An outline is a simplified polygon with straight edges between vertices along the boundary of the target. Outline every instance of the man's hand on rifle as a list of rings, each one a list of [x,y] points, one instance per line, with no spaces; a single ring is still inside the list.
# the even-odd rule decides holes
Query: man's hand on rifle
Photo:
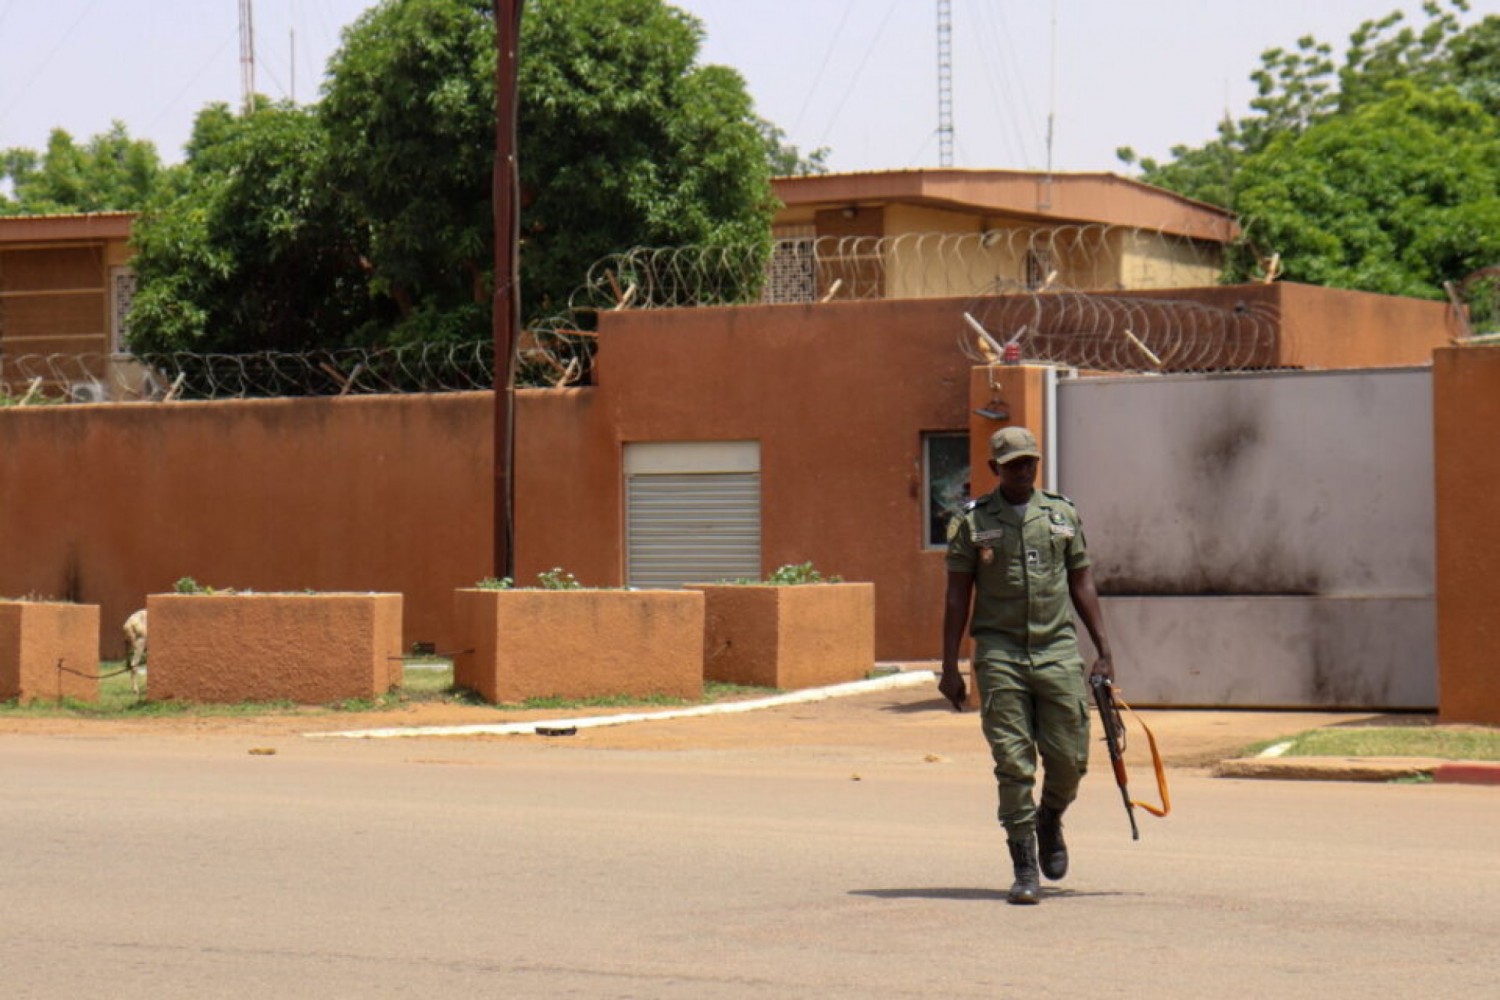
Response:
[[[951,664],[944,662],[938,685],[939,691],[953,706],[956,711],[963,711],[964,705],[967,698],[967,685],[962,675],[959,671],[956,663]]]
[[[1099,656],[1094,663],[1090,673],[1090,677],[1101,676],[1113,683],[1115,674],[1111,655],[1106,653]]]

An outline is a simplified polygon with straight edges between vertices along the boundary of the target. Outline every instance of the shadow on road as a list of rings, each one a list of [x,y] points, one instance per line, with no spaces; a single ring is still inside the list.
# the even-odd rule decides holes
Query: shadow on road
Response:
[[[949,702],[939,696],[917,702],[893,702],[881,707],[881,711],[899,714],[912,714],[934,712],[953,714],[954,710]]]
[[[921,888],[903,888],[852,890],[848,894],[883,899],[944,899],[962,901],[1004,901],[1007,895],[1004,889],[977,887],[925,887]],[[1073,898],[1107,897],[1141,895],[1138,893],[1114,892],[1082,892],[1044,886],[1042,895],[1045,900],[1063,900]]]

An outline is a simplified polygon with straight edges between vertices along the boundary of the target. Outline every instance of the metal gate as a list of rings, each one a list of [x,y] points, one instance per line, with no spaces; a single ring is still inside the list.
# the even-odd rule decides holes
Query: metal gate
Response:
[[[1059,488],[1080,507],[1125,695],[1139,704],[1427,710],[1436,705],[1434,526],[1431,374],[1426,368],[1059,380],[1054,431]]]

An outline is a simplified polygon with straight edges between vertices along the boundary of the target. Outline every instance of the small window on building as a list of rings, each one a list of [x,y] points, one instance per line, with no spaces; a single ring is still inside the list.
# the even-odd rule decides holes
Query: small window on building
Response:
[[[1050,251],[1033,249],[1028,251],[1025,257],[1024,266],[1025,271],[1024,278],[1025,287],[1031,291],[1041,290],[1050,284],[1049,278],[1053,275],[1054,265]]]
[[[128,314],[133,301],[137,283],[134,271],[127,266],[110,267],[110,282],[111,352],[116,354],[125,353],[128,349]]]
[[[969,434],[961,432],[924,433],[922,440],[924,493],[926,504],[925,547],[946,547],[948,521],[969,499],[970,482],[969,467]]]
[[[767,266],[768,270],[761,300],[768,304],[812,303],[816,296],[817,274],[816,233],[813,226],[786,226],[777,228],[774,234],[773,252]]]

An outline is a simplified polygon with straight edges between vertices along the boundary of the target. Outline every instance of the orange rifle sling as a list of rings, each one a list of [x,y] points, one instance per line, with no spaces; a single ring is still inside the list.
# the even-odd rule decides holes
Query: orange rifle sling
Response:
[[[1156,817],[1163,817],[1169,814],[1171,808],[1168,788],[1163,765],[1153,733],[1140,717],[1119,695],[1116,688],[1113,693],[1115,703],[1126,710],[1145,732],[1149,745],[1158,788],[1162,804],[1158,806],[1132,798],[1131,804],[1142,808]],[[1123,761],[1116,763],[1117,776],[1123,769]],[[1124,779],[1122,775],[1120,779],[1124,785]]]

